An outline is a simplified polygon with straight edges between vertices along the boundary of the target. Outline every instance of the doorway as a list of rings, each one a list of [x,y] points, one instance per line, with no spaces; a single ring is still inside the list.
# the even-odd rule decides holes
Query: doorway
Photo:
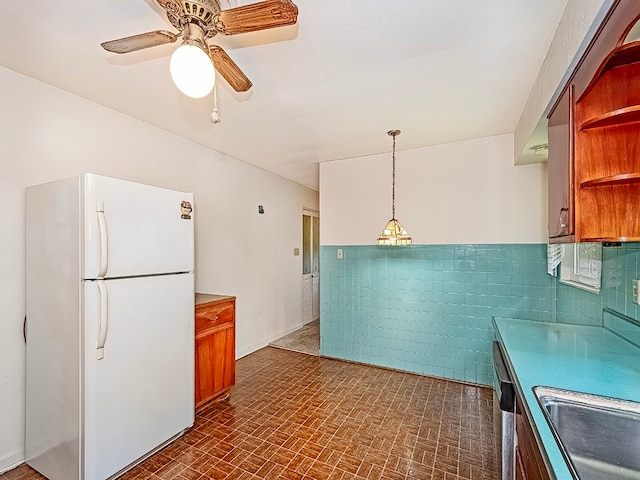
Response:
[[[304,325],[320,319],[320,287],[319,254],[320,245],[319,238],[319,211],[308,209],[303,209],[302,228],[302,275],[303,279],[302,294],[302,322]]]
[[[319,212],[314,210],[303,208],[302,228],[302,326],[295,331],[270,343],[270,346],[312,355],[319,356],[320,340],[319,328],[320,308],[320,285],[319,250],[320,246],[319,237]]]

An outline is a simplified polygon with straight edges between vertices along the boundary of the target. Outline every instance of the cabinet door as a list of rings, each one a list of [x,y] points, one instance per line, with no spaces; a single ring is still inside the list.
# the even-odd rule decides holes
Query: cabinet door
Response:
[[[573,174],[573,100],[574,90],[571,86],[566,89],[549,117],[548,128],[549,149],[548,166],[548,233],[551,240],[574,235]]]
[[[515,452],[515,480],[527,480],[527,477],[525,473],[520,452],[520,448],[516,447]]]
[[[200,406],[230,388],[235,382],[235,343],[233,323],[229,323],[205,335],[196,338],[196,370],[195,401],[196,407]]]
[[[515,423],[517,444],[516,447],[516,478],[522,478],[526,480],[550,480],[550,478],[541,452],[535,437],[532,427],[529,422],[528,418],[522,408],[522,399],[517,395],[516,402],[516,408]]]

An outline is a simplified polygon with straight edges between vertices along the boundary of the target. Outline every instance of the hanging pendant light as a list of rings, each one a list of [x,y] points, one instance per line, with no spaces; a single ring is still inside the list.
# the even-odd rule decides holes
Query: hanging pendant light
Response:
[[[392,173],[392,217],[385,227],[382,233],[377,240],[377,245],[394,245],[392,246],[408,245],[412,245],[412,240],[400,222],[395,217],[395,162],[396,136],[402,133],[398,130],[392,130],[387,133],[393,137]]]

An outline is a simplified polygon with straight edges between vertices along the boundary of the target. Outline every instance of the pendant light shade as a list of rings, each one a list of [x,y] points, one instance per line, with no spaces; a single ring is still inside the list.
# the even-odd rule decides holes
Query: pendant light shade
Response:
[[[392,218],[389,220],[382,233],[377,240],[377,245],[388,245],[393,246],[412,245],[412,239],[399,221],[395,217],[395,160],[396,138],[401,132],[398,130],[392,130],[387,133],[393,137],[392,173]]]
[[[377,245],[390,245],[395,246],[408,245],[412,244],[412,240],[400,222],[396,219],[391,219],[387,224],[377,241]]]

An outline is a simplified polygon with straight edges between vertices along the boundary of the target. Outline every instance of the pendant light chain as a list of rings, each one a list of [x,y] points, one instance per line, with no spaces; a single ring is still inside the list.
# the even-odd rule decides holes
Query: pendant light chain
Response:
[[[218,109],[217,88],[216,83],[214,83],[213,88],[213,108],[211,116],[211,120],[213,124],[218,124],[220,123],[220,119]]]
[[[396,163],[395,159],[396,141],[396,133],[393,133],[393,142],[392,165],[392,219],[395,219],[395,167]]]

